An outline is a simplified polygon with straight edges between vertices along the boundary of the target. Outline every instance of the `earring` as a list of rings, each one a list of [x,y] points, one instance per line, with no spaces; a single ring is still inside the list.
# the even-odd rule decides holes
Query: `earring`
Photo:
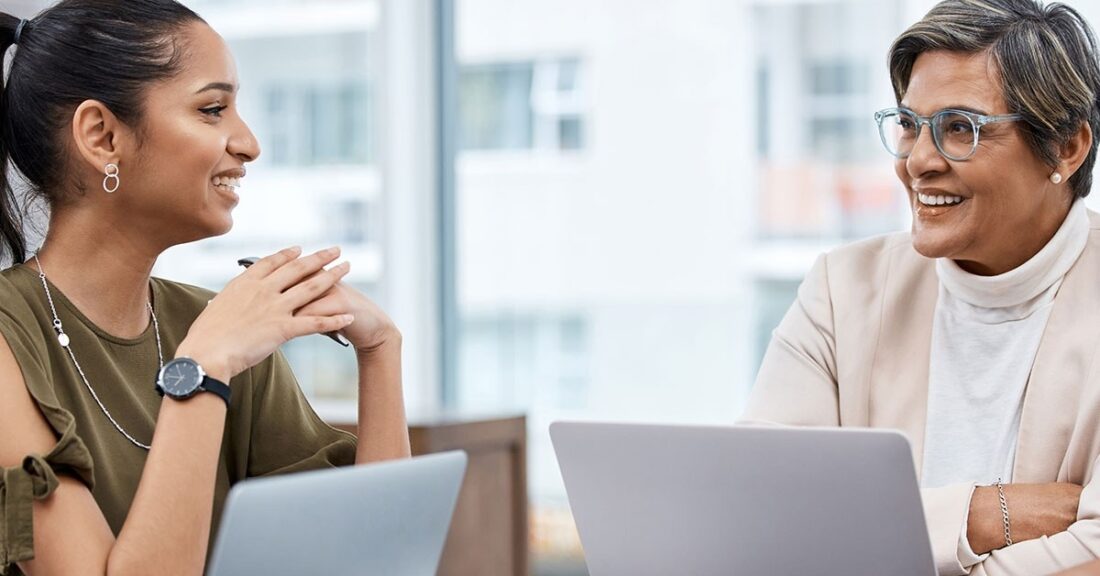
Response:
[[[1053,172],[1049,178],[1052,183],[1056,185],[1061,183],[1063,179],[1062,175],[1058,172]]]
[[[104,191],[110,194],[116,192],[120,185],[119,168],[115,163],[107,163],[104,170],[105,176],[102,186]]]

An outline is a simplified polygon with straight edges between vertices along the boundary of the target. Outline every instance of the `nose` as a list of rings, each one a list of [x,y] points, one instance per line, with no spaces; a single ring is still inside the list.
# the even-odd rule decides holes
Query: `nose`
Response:
[[[239,159],[243,162],[251,162],[256,160],[261,154],[261,149],[258,141],[253,133],[245,121],[242,118],[239,123],[239,128],[235,131],[229,140],[227,147],[228,152]]]
[[[926,126],[920,132],[911,152],[906,161],[906,169],[911,178],[918,178],[932,172],[942,172],[948,168],[947,160],[940,153],[936,147],[933,138],[931,126]]]

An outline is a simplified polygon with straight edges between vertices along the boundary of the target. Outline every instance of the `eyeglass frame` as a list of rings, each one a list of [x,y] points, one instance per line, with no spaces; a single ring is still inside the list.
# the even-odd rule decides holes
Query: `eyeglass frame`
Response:
[[[980,139],[980,132],[982,127],[987,124],[1015,121],[1023,119],[1023,115],[1018,113],[997,115],[985,115],[965,110],[949,108],[940,110],[928,116],[920,116],[910,109],[901,107],[894,107],[877,111],[874,116],[879,129],[880,138],[888,153],[899,159],[907,159],[913,151],[904,154],[892,152],[883,127],[883,120],[890,113],[905,113],[915,118],[917,124],[914,139],[914,145],[919,138],[923,126],[927,124],[932,132],[932,140],[938,152],[944,157],[953,161],[965,161],[971,159],[976,152]],[[959,157],[953,156],[945,152],[932,121],[939,116],[949,113],[956,114],[966,117],[970,121],[973,128],[974,140],[970,150],[966,155]]]

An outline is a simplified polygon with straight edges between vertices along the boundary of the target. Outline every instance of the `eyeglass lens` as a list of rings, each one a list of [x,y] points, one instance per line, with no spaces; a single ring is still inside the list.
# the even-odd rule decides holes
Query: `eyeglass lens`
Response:
[[[939,150],[946,156],[953,159],[963,159],[971,155],[975,147],[978,133],[976,125],[965,115],[949,111],[942,111],[931,117],[932,136]],[[920,127],[915,116],[910,113],[902,111],[894,111],[885,114],[880,124],[883,142],[890,153],[898,157],[907,157],[912,151],[919,135]]]

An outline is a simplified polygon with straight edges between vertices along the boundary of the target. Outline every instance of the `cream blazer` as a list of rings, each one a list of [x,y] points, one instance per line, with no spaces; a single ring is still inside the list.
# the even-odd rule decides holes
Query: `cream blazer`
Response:
[[[916,469],[921,471],[927,404],[932,321],[939,291],[934,262],[913,250],[908,232],[875,238],[849,245],[819,257],[799,289],[797,299],[774,332],[741,423],[889,428],[901,430],[911,441]],[[1100,557],[1100,482],[1093,482],[1100,450],[1100,326],[1100,215],[1090,211],[1089,240],[1080,258],[1068,272],[1055,299],[1026,388],[1012,481],[1019,483],[1070,482],[1084,486],[1076,524],[1052,537],[1020,542],[995,552],[968,573],[992,576],[1032,576],[1046,574]],[[957,558],[958,544],[968,512],[971,485],[958,485],[921,491],[939,576],[967,575]]]

